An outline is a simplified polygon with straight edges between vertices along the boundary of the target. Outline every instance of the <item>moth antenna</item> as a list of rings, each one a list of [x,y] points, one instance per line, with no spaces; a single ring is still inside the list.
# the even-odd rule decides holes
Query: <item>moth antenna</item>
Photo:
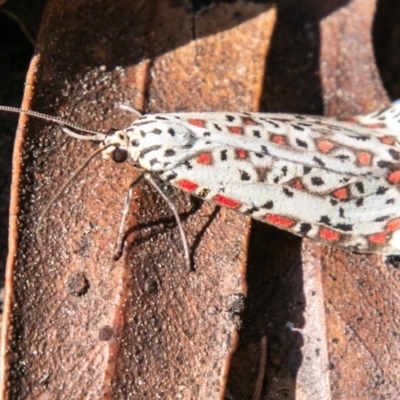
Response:
[[[94,158],[105,150],[110,147],[116,147],[116,144],[110,144],[106,146],[95,151],[83,162],[81,166],[77,168],[69,178],[57,191],[47,204],[44,209],[40,215],[38,219],[36,230],[36,236],[40,239],[40,229],[45,216],[50,208],[57,200],[63,192],[79,175],[86,167],[92,160]]]
[[[102,141],[104,140],[106,136],[105,134],[83,128],[77,125],[70,123],[66,121],[61,118],[29,110],[25,110],[20,108],[0,105],[0,111],[2,111],[14,113],[21,114],[21,113],[44,120],[54,122],[62,126],[62,130],[67,134],[77,139],[83,140]],[[83,132],[91,134],[93,135],[91,136],[80,135],[69,130],[65,127],[68,127]]]
[[[132,114],[136,114],[139,118],[143,116],[143,114],[139,111],[132,107],[126,104],[122,103],[121,102],[118,106],[121,110],[126,111]]]

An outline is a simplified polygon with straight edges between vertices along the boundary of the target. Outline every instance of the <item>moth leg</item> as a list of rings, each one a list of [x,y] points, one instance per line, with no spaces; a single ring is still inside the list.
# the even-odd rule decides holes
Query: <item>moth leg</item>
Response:
[[[259,368],[258,375],[256,380],[255,387],[252,398],[252,400],[259,400],[261,397],[263,385],[263,382],[265,377],[266,371],[265,372],[266,367],[267,357],[267,338],[265,335],[261,338],[260,343],[260,351]]]
[[[179,229],[182,242],[183,246],[186,266],[189,271],[191,271],[191,264],[190,260],[189,249],[187,241],[186,236],[183,229],[182,223],[177,210],[173,203],[159,187],[150,174],[146,173],[144,175],[144,179],[154,187],[168,205],[172,211],[176,220]]]
[[[126,194],[122,213],[122,217],[119,228],[117,241],[113,258],[115,262],[121,257],[123,249],[123,245],[124,229],[126,222],[127,216],[129,211],[132,194],[135,187],[141,183],[143,179],[145,174],[142,173],[139,177],[132,182],[129,187]]]

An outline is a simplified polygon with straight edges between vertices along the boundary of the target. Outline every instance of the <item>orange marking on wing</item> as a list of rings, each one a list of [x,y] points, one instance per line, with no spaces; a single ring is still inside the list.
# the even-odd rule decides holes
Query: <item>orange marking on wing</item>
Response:
[[[302,180],[297,179],[293,181],[292,184],[293,187],[298,190],[302,190],[303,189],[303,185],[301,181]]]
[[[185,179],[181,179],[177,181],[173,184],[181,188],[190,192],[191,192],[195,191],[198,187],[199,186],[195,183]]]
[[[269,214],[264,218],[266,218],[266,222],[284,228],[289,228],[295,225],[296,221],[292,219],[282,216],[274,214]]]
[[[341,235],[339,232],[326,228],[321,228],[319,232],[319,237],[328,241],[333,242],[340,240]]]
[[[243,128],[239,127],[231,126],[229,127],[228,128],[228,129],[231,133],[236,134],[242,135],[244,133]]]
[[[382,143],[386,144],[391,145],[395,144],[396,140],[397,139],[393,136],[382,136],[384,137],[380,137],[379,139]]]
[[[188,121],[189,123],[198,127],[204,128],[206,124],[207,123],[203,120],[197,119],[189,119]]]
[[[343,187],[336,190],[332,193],[332,197],[333,196],[340,200],[344,200],[348,198],[349,196],[349,192],[347,188],[345,187]]]
[[[273,142],[280,145],[285,145],[286,143],[286,138],[284,136],[278,135],[273,135],[271,139],[272,141]]]
[[[400,170],[398,170],[390,173],[387,180],[392,184],[399,184],[400,182]]]
[[[392,232],[400,229],[400,218],[396,218],[388,222],[385,228],[385,231],[388,232]]]
[[[214,201],[219,204],[229,208],[233,208],[234,209],[240,207],[241,203],[238,201],[228,197],[221,195],[217,195],[214,197]]]
[[[372,161],[372,157],[371,153],[367,152],[358,152],[357,154],[357,158],[360,165],[371,165]]]
[[[336,145],[332,142],[328,140],[321,140],[317,142],[317,147],[320,151],[321,152],[325,154],[330,152],[335,146]]]
[[[237,149],[236,152],[237,157],[240,159],[246,159],[248,155],[247,151],[246,151],[242,149]]]
[[[259,124],[252,119],[253,118],[247,117],[242,117],[242,120],[243,124],[248,125],[257,125]]]
[[[200,164],[207,165],[211,165],[213,162],[211,153],[202,153],[197,156],[196,161]]]
[[[369,242],[380,245],[385,245],[387,242],[387,237],[385,232],[380,232],[382,233],[378,233],[370,235],[367,237],[369,241]]]
[[[370,129],[378,129],[384,127],[384,124],[378,123],[371,124],[373,123],[369,124],[364,124],[362,125]]]

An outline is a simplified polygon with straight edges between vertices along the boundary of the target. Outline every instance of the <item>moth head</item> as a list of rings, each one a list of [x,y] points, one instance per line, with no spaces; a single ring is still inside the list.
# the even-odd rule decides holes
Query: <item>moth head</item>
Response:
[[[105,139],[103,140],[102,145],[105,149],[103,154],[105,158],[111,158],[114,162],[119,163],[125,162],[128,159],[129,155],[128,149],[129,145],[129,141],[127,133],[123,130],[111,129],[107,132]]]

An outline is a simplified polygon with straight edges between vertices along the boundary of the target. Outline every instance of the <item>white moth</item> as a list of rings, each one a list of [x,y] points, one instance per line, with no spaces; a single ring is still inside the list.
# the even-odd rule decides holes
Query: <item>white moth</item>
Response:
[[[390,107],[375,113],[357,117],[351,122],[341,122],[330,118],[304,115],[218,112],[214,113],[179,113],[144,115],[136,120],[131,126],[104,134],[85,130],[69,125],[60,119],[29,111],[0,106],[0,110],[24,113],[59,123],[65,132],[75,138],[101,142],[100,148],[90,159],[100,152],[117,162],[127,161],[145,172],[129,187],[124,210],[124,217],[121,223],[118,248],[120,248],[126,217],[133,188],[144,179],[157,189],[172,208],[183,238],[184,234],[177,211],[151,178],[154,174],[178,188],[198,197],[235,210],[251,217],[289,231],[295,234],[356,252],[400,255],[400,101]],[[190,264],[188,248],[184,238],[186,262]],[[76,133],[66,126],[89,134]]]

